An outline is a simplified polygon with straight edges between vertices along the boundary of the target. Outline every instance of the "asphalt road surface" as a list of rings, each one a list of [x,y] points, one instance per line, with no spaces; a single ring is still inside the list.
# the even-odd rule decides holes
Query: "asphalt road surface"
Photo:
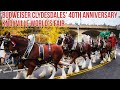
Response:
[[[117,52],[117,59],[115,60],[113,60],[109,63],[101,67],[94,70],[92,70],[88,72],[78,75],[67,78],[70,79],[120,79],[120,50],[118,47]]]
[[[117,49],[117,59],[115,60],[113,60],[109,63],[104,66],[101,67],[94,70],[89,71],[84,73],[73,76],[72,76],[66,79],[120,79],[120,49]],[[16,76],[16,72],[11,72],[7,73],[0,73],[0,79],[14,79],[12,78]],[[33,72],[35,73],[33,73],[36,78],[41,79],[46,79],[50,77],[50,74],[47,70],[47,74],[44,78],[40,78],[38,75],[42,72],[43,68],[43,67],[35,71]],[[61,71],[62,70],[58,69],[56,76],[61,75]],[[5,67],[0,67],[0,69],[5,69]],[[99,60],[97,63],[93,65],[93,66],[99,63]],[[21,77],[21,79],[24,79],[24,77]],[[68,69],[64,70],[67,71],[67,70]]]

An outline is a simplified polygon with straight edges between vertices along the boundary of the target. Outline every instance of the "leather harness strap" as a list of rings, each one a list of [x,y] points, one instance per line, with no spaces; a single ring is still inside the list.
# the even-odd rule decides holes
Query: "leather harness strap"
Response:
[[[44,49],[43,45],[40,45],[39,48],[39,54],[40,56],[39,61],[46,59],[44,57],[45,52],[44,54]],[[48,44],[48,49],[49,59],[51,59],[51,46],[52,45]]]

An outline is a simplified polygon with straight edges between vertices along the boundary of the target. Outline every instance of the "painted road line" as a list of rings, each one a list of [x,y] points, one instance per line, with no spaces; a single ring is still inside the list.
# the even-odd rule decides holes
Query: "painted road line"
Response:
[[[104,63],[93,66],[93,68],[92,69],[88,69],[80,70],[79,72],[75,73],[75,72],[72,74],[66,74],[66,76],[67,78],[73,76],[87,72],[98,68],[103,66],[111,62],[106,62]],[[61,76],[57,76],[53,79],[60,79]]]

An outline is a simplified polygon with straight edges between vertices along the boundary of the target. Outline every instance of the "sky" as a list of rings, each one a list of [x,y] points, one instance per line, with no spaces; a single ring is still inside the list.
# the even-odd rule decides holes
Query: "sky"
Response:
[[[119,25],[120,23],[120,11],[117,11],[117,18],[80,18],[82,19],[78,18],[70,19],[71,18],[66,18],[65,21],[67,23],[74,23],[72,24],[76,23],[81,24],[79,23],[84,24],[93,24],[100,25],[105,23],[107,25],[113,25],[111,26]]]
[[[120,25],[120,11],[117,11],[117,18],[98,18],[100,19],[96,18],[80,18],[82,19],[78,18],[72,18],[72,19],[68,17],[64,19],[62,19],[66,22],[64,23],[71,24],[69,23],[74,24],[76,23],[81,24],[79,23],[83,24],[87,24],[92,25],[90,24],[103,25],[103,24],[115,26],[116,25]],[[30,18],[30,20],[33,20],[33,18]],[[80,11],[80,12],[84,12],[82,11]],[[69,12],[69,11],[68,10],[68,12]],[[106,11],[105,10],[105,12],[106,12]],[[79,12],[79,11],[78,11],[78,12]]]
[[[80,21],[80,19],[76,19],[66,20],[65,22],[69,24],[70,23],[75,24],[76,23],[81,24],[79,23],[83,24],[87,24],[91,25],[89,24],[101,25],[105,23],[107,25],[113,25],[111,26],[119,25],[120,23],[120,18],[112,19],[95,19],[97,18],[89,19],[91,18],[87,19],[83,18],[82,20],[82,17]]]

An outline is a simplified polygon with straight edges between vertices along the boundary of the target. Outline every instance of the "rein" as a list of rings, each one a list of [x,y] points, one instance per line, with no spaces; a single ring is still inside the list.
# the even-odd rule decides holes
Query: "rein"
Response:
[[[9,52],[12,54],[18,54],[18,55],[23,56],[24,55],[26,51],[27,48],[28,47],[28,49],[31,45],[32,46],[31,44],[30,46],[26,45],[28,46],[26,47],[21,49],[20,51],[19,49],[19,51],[15,48],[18,48],[16,46],[20,46],[18,44],[16,45],[16,44],[12,39],[11,42],[13,45],[13,49],[14,47],[13,51]],[[25,52],[23,54],[23,55],[22,54],[21,52],[23,51],[25,50]],[[0,49],[1,50],[6,50],[4,49]],[[15,53],[16,50],[18,51],[16,52]],[[15,36],[15,38],[16,38],[16,37]]]
[[[22,50],[16,52],[20,55],[23,55],[19,53],[27,49],[27,47],[23,48]],[[33,45],[30,45],[29,47]],[[24,53],[26,52],[26,51]],[[24,55],[24,54],[23,54]]]

